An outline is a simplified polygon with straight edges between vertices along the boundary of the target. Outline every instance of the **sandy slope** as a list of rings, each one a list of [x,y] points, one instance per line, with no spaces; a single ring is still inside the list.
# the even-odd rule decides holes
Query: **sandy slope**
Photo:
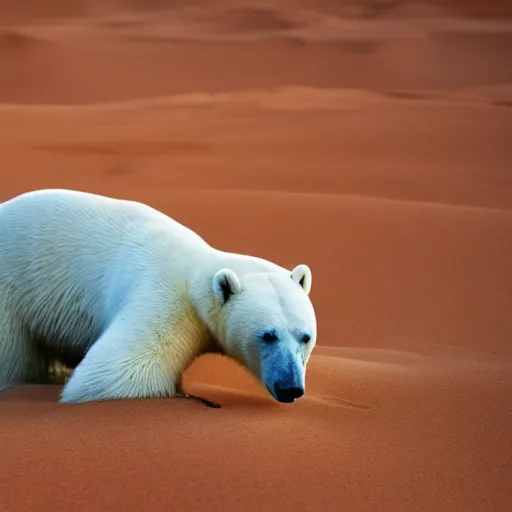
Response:
[[[0,201],[31,188],[70,187],[145,201],[186,223],[219,247],[266,257],[288,266],[307,261],[314,271],[313,294],[319,322],[319,343],[308,369],[307,395],[291,407],[277,404],[235,364],[222,358],[201,358],[186,372],[186,388],[223,403],[220,411],[163,399],[61,407],[56,402],[58,388],[21,386],[0,395],[0,510],[268,510],[501,511],[511,506],[512,336],[512,187],[510,137],[512,131],[511,10],[499,2],[390,2],[280,1],[276,2],[52,1],[0,2]]]

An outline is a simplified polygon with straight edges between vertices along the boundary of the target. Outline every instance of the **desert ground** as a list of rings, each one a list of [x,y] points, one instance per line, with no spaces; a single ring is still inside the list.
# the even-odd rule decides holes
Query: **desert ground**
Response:
[[[292,404],[279,404],[235,362],[218,356],[200,357],[185,374],[185,390],[222,403],[219,410],[191,402],[165,399],[116,401],[65,406],[58,403],[59,385],[20,385],[0,394],[0,508],[1,512],[92,511],[358,511],[504,512],[512,506],[512,3],[503,1],[423,0],[279,0],[271,1],[200,0],[0,0],[0,201],[35,188],[70,188],[147,202],[197,231],[213,246],[266,258],[287,267],[306,262],[313,271],[312,299],[318,319],[318,343],[308,366],[306,396]]]

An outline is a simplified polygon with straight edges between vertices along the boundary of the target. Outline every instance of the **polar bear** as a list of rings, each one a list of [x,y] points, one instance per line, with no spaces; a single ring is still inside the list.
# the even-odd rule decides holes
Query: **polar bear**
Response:
[[[182,373],[201,353],[219,353],[237,360],[264,386],[277,402],[290,403],[304,394],[306,366],[316,342],[317,332],[315,313],[310,297],[312,274],[308,265],[300,264],[289,270],[264,259],[215,249],[196,233],[158,210],[142,203],[73,190],[47,189],[24,193],[0,204],[0,389],[19,383],[44,381],[50,364],[56,361],[73,370],[59,397],[60,403],[69,403],[149,397],[177,397],[194,399],[213,407],[221,405],[183,392]]]

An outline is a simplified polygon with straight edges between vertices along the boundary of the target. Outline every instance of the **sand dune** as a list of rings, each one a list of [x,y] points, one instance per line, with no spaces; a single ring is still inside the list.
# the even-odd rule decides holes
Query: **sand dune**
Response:
[[[20,103],[51,103],[68,104],[126,100],[194,91],[216,92],[295,85],[327,88],[402,89],[419,88],[429,90],[464,87],[468,84],[494,86],[512,82],[509,58],[512,47],[512,18],[463,19],[462,2],[443,6],[440,1],[416,5],[405,2],[367,1],[358,6],[355,2],[327,2],[325,6],[310,2],[228,2],[224,0],[212,2],[74,2],[70,5],[56,1],[43,12],[9,2],[0,11],[6,21],[0,32],[0,55],[3,70],[0,79],[0,101]],[[502,13],[512,14],[511,10],[503,6]]]
[[[288,407],[276,403],[241,367],[222,357],[199,358],[185,374],[185,389],[222,403],[218,411],[174,400],[123,401],[62,407],[57,402],[59,386],[18,386],[0,395],[0,511],[12,512],[58,510],[198,510],[503,511],[511,507],[512,337],[512,186],[510,140],[512,129],[512,8],[497,0],[363,1],[305,0],[253,1],[89,0],[0,2],[0,201],[36,187],[67,187],[145,201],[195,229],[215,246],[268,258],[288,267],[305,261],[313,267],[313,299],[318,315],[319,341],[309,366],[306,397]]]

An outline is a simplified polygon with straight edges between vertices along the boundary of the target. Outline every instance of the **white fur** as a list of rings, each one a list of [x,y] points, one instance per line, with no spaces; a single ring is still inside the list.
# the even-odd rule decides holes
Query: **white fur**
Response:
[[[225,353],[241,362],[267,386],[290,368],[280,368],[279,362],[293,353],[298,381],[304,383],[305,367],[316,340],[316,319],[308,296],[311,286],[311,271],[303,264],[290,271],[263,259],[215,250],[194,232],[155,209],[137,202],[115,199],[83,192],[60,190],[42,190],[23,194],[0,205],[0,389],[16,383],[43,381],[48,361],[55,359],[75,368],[62,393],[61,402],[77,402],[140,397],[175,396],[181,394],[181,374],[196,357],[208,351]],[[282,333],[279,349],[268,349],[263,363],[261,333],[266,329],[276,329]],[[303,347],[292,337],[307,330],[312,340]],[[224,303],[227,289],[230,298]]]

